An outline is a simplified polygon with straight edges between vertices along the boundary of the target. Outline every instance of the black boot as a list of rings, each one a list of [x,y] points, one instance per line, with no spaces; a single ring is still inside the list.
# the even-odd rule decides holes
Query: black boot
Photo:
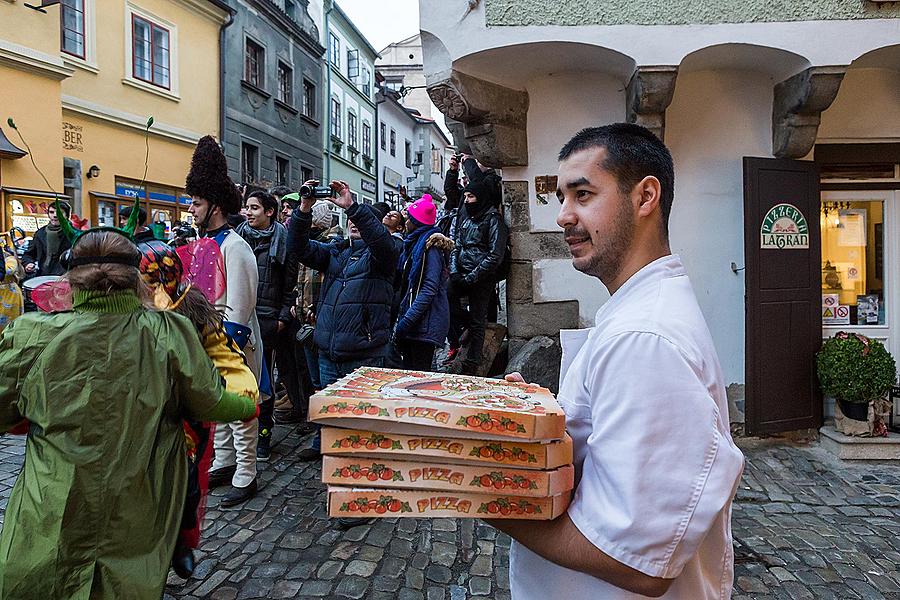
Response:
[[[195,569],[195,560],[193,552],[191,548],[179,544],[176,547],[171,563],[174,572],[182,579],[188,579],[193,573]]]
[[[208,488],[212,489],[226,485],[229,485],[236,470],[236,465],[225,467],[209,471]]]
[[[242,487],[232,487],[230,491],[224,495],[219,505],[220,507],[230,507],[244,502],[255,496],[257,489],[257,482],[255,478],[248,486]]]

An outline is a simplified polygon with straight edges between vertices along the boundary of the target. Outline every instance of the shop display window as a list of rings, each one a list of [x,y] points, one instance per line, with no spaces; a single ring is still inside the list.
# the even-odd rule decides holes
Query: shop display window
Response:
[[[843,324],[853,326],[886,325],[885,270],[885,243],[884,239],[885,205],[883,200],[853,200],[822,202],[820,217],[822,248],[822,271],[823,323],[828,324]]]

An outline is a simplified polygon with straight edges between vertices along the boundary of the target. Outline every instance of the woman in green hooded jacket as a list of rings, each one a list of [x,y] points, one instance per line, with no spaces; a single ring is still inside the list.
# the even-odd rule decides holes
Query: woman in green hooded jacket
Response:
[[[180,524],[187,481],[187,463],[182,418],[224,422],[254,418],[258,409],[254,401],[225,391],[221,377],[207,355],[190,320],[170,311],[154,311],[137,267],[140,254],[127,235],[116,231],[90,231],[75,241],[68,278],[73,292],[73,311],[48,315],[31,312],[8,326],[0,337],[0,430],[7,431],[28,422],[25,462],[9,500],[0,537],[0,599],[101,599],[158,600],[162,595]]]

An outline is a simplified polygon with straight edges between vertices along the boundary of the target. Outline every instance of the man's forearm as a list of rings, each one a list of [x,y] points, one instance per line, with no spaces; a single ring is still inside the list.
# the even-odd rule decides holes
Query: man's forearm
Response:
[[[536,554],[558,565],[596,577],[628,591],[652,597],[658,597],[665,593],[673,580],[651,577],[617,561],[604,553],[591,543],[577,528],[566,513],[555,520],[549,521],[514,520],[495,519],[485,521],[505,533]]]

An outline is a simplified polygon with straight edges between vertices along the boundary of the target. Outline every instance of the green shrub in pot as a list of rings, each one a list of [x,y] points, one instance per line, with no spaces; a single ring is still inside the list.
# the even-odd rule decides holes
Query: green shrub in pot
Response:
[[[833,337],[825,341],[817,356],[817,372],[822,392],[840,401],[861,404],[867,404],[872,401],[884,397],[895,383],[897,371],[894,359],[880,341],[870,339],[860,335],[840,332]]]

